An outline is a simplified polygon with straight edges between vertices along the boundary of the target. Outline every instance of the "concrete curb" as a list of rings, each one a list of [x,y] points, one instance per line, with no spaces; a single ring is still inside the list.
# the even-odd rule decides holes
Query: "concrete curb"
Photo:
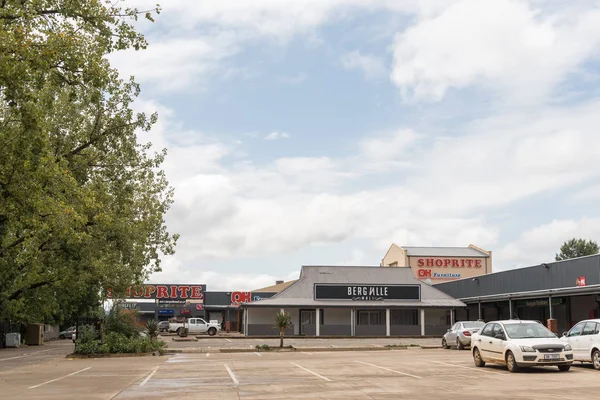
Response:
[[[71,359],[77,359],[100,358],[122,358],[137,357],[160,356],[160,353],[156,352],[149,353],[119,353],[97,354],[92,355],[74,354],[70,354],[65,357]]]
[[[348,340],[373,339],[439,339],[441,336],[431,335],[426,336],[285,336],[285,339],[305,339],[309,340],[314,339],[314,340],[325,339]],[[211,340],[222,339],[239,340],[246,339],[250,340],[255,339],[280,339],[280,337],[275,335],[255,336],[230,336],[218,334],[214,336],[202,335],[194,336],[198,339]]]
[[[356,347],[292,347],[281,349],[277,347],[266,349],[262,348],[258,349],[254,348],[223,348],[177,349],[166,349],[166,354],[197,353],[221,353],[225,354],[238,353],[250,353],[303,352],[338,352],[351,351],[355,352],[366,351],[391,351],[406,350],[410,348],[419,349],[440,349],[442,346],[410,346]]]
[[[181,337],[174,337],[173,336],[172,341],[179,342],[197,342],[198,340],[198,339],[191,337],[179,338]]]

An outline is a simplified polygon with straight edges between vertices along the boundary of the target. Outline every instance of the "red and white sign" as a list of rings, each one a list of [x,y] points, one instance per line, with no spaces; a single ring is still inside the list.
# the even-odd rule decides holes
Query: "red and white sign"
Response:
[[[203,304],[196,304],[196,310],[202,311],[204,308]]]
[[[127,288],[124,298],[136,298],[159,299],[167,299],[172,300],[183,299],[200,300],[204,299],[204,293],[206,290],[206,285],[155,285],[144,285],[141,287],[131,288]],[[107,288],[107,298],[113,298],[113,292],[112,288]]]
[[[181,315],[189,315],[191,314],[191,310],[187,309],[181,309],[180,312]]]
[[[418,267],[437,268],[482,268],[482,259],[473,259],[465,258],[461,259],[453,258],[418,258],[417,263]]]
[[[576,279],[576,286],[586,286],[586,278],[585,276],[581,276]]]
[[[231,303],[235,305],[236,304],[247,303],[252,301],[252,297],[251,292],[232,292],[231,297]]]

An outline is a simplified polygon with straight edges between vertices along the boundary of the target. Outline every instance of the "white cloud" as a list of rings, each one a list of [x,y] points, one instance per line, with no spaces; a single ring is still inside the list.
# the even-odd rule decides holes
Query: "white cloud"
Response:
[[[224,161],[232,147],[219,142],[171,146],[165,168],[176,189],[176,202],[167,217],[170,229],[181,234],[177,258],[188,263],[200,260],[240,258],[296,251],[312,245],[343,243],[350,240],[363,240],[384,251],[391,241],[416,245],[465,245],[471,243],[490,249],[497,243],[499,230],[485,215],[491,210],[537,194],[569,187],[600,176],[596,161],[600,158],[600,140],[594,128],[600,124],[599,103],[594,103],[565,109],[546,109],[535,114],[525,113],[507,118],[491,118],[465,128],[463,134],[451,137],[430,137],[406,129],[363,140],[354,155],[346,157],[302,157],[278,158],[267,164],[258,165],[246,159],[233,164]],[[397,175],[393,162],[398,159],[410,165],[409,173]],[[168,119],[160,129],[173,135]],[[380,183],[368,186],[374,180]]]
[[[524,232],[515,241],[508,244],[498,251],[495,257],[501,257],[502,260],[515,266],[528,265],[534,265],[543,262],[553,261],[555,254],[559,252],[561,245],[566,241],[572,238],[579,238],[600,241],[600,218],[591,218],[555,220]]]
[[[284,132],[279,132],[275,131],[269,134],[264,137],[265,140],[271,140],[286,139],[290,138],[290,135],[289,134]]]
[[[592,185],[578,191],[574,192],[571,196],[571,200],[576,203],[595,202],[600,201],[600,185]]]
[[[349,70],[358,70],[364,73],[365,77],[369,79],[377,78],[385,75],[386,71],[383,61],[381,58],[371,55],[363,55],[357,50],[356,50],[344,55],[341,60],[343,67]]]
[[[323,25],[334,20],[349,19],[366,11],[386,10],[404,14],[428,16],[436,15],[456,0],[412,0],[408,1],[384,0],[374,2],[370,0],[304,0],[300,2],[292,2],[277,0],[256,0],[252,1],[226,0],[213,1],[201,0],[191,3],[187,0],[171,0],[161,4],[162,11],[153,25],[143,21],[139,22],[139,29],[147,35],[150,44],[147,50],[139,52],[130,51],[117,53],[110,56],[111,61],[127,76],[133,73],[141,83],[151,83],[156,90],[170,91],[202,89],[207,79],[217,72],[227,79],[233,76],[253,77],[252,71],[222,65],[224,61],[237,54],[249,44],[264,41],[274,46],[287,44],[292,38],[300,35],[314,43],[320,42],[316,32]],[[299,84],[307,78],[304,74],[281,78],[288,84]],[[126,6],[148,9],[148,2],[144,0],[126,0]]]
[[[527,1],[509,0],[498,0],[491,2],[475,0],[462,0],[431,18],[422,18],[417,24],[398,34],[394,46],[394,64],[391,76],[393,82],[402,89],[405,96],[412,96],[419,100],[441,100],[449,89],[459,89],[474,85],[491,88],[510,95],[512,100],[531,101],[542,99],[570,72],[574,72],[595,50],[600,40],[600,10],[591,8],[567,14],[564,9],[554,10],[555,14],[547,15],[531,7]]]
[[[227,273],[227,279],[224,279],[222,271],[214,271],[209,265],[203,266],[198,266],[194,269],[186,268],[174,257],[170,257],[165,259],[162,266],[162,271],[153,275],[149,282],[152,283],[171,283],[176,284],[191,283],[206,284],[209,291],[249,291],[275,285],[277,280],[282,280],[286,281],[297,279],[299,275],[299,271],[294,271],[278,276],[267,274],[237,273]]]

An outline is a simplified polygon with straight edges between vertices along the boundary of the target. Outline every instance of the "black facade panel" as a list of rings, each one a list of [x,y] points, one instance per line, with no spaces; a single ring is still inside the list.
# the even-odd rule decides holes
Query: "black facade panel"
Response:
[[[493,295],[572,287],[576,287],[576,282],[579,277],[586,277],[586,285],[593,285],[600,284],[600,255],[558,262],[551,262],[536,266],[505,271],[482,276],[433,285],[438,289],[458,299]]]

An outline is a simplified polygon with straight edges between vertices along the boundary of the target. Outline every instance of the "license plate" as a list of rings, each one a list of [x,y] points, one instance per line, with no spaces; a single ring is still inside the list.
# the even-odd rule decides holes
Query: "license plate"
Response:
[[[558,359],[560,358],[560,354],[547,354],[543,357],[546,359]]]

